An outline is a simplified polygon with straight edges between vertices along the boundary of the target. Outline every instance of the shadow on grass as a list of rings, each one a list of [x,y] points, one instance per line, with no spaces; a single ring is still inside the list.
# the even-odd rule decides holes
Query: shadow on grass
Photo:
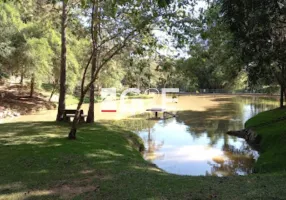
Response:
[[[95,180],[106,179],[111,178],[111,174],[124,170],[124,166],[128,160],[140,158],[140,153],[132,149],[126,139],[116,131],[111,132],[102,126],[91,126],[81,127],[78,133],[78,138],[75,142],[67,140],[68,126],[54,123],[44,123],[36,122],[34,123],[18,123],[4,124],[0,125],[0,146],[1,156],[0,173],[1,177],[0,184],[0,199],[7,199],[10,195],[14,195],[16,200],[21,196],[32,196],[41,193],[62,194],[62,192],[67,193],[82,193],[88,188],[93,191],[95,187],[88,187],[87,185]],[[13,187],[14,183],[18,187]],[[114,166],[110,168],[111,163]]]
[[[135,135],[117,126],[111,124],[83,125],[78,132],[78,138],[75,142],[66,139],[69,127],[65,124],[34,122],[36,123],[13,123],[0,125],[0,199],[72,199],[218,199],[235,199],[239,195],[242,199],[265,196],[263,197],[281,199],[286,195],[284,188],[286,178],[283,174],[275,177],[270,176],[230,177],[225,178],[211,177],[196,177],[172,175],[161,171],[144,160],[137,149],[140,143]]]

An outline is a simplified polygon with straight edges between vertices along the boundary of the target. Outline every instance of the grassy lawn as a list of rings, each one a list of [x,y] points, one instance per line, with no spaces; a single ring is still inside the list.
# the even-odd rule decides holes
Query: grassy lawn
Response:
[[[124,130],[118,126],[105,124],[87,125],[81,127],[78,133],[78,138],[75,142],[67,140],[68,126],[55,123],[37,123],[22,123],[0,124],[0,200],[14,199],[89,199],[195,199],[285,199],[286,193],[285,187],[286,175],[282,174],[270,174],[230,177],[197,177],[172,175],[161,171],[144,160],[138,150],[141,143],[140,139],[134,134]]]
[[[261,153],[259,158],[255,166],[256,171],[261,172],[284,172],[286,169],[286,158],[285,160],[286,153],[286,120],[254,128],[254,130],[262,137],[261,146],[260,144],[261,149]],[[270,121],[274,120],[281,117],[286,116],[286,108],[282,109],[277,109],[261,113],[246,122],[246,128],[261,124]]]

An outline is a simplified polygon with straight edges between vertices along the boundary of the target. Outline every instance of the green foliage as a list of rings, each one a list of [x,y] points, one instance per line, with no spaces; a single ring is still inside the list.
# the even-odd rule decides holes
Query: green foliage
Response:
[[[165,30],[168,25],[172,24],[179,15],[182,17],[182,10],[191,3],[183,0],[174,1],[168,0],[138,1],[122,0],[118,1],[110,0],[105,1],[99,1],[100,18],[93,23],[98,25],[94,31],[97,31],[97,68],[100,72],[97,82],[98,88],[103,87],[117,87],[119,90],[125,88],[122,84],[145,88],[161,86],[166,85],[167,79],[169,79],[168,85],[173,85],[177,84],[184,85],[184,82],[190,82],[180,73],[175,72],[175,67],[169,72],[165,69],[156,70],[157,66],[161,61],[155,58],[154,53],[157,48],[157,40],[154,36],[152,29],[156,26],[162,26]],[[8,3],[1,3],[1,28],[8,33],[0,36],[0,44],[1,70],[7,74],[13,74],[20,75],[26,79],[30,79],[33,73],[36,77],[36,82],[39,85],[44,82],[56,85],[59,83],[61,56],[61,34],[60,30],[61,14],[61,4],[56,1],[40,1],[25,0],[21,1],[12,1]],[[92,4],[98,1],[83,0],[79,2],[67,1],[69,9],[67,31],[67,89],[69,93],[73,93],[75,88],[80,84],[80,76],[89,59],[91,53],[92,45],[90,40],[91,36],[91,12]],[[122,53],[125,48],[135,61],[133,66],[128,66],[129,62],[127,58],[122,60],[116,56]],[[91,79],[90,70],[88,70],[87,75],[89,82]],[[146,56],[150,58],[139,58]],[[175,12],[178,8],[181,11]]]
[[[107,67],[102,71],[100,76],[96,84],[100,85],[100,87],[109,88],[115,87],[117,90],[121,90],[123,87],[121,82],[123,78],[124,74],[124,71],[118,60],[111,60],[113,61],[109,62]]]
[[[271,84],[277,82],[285,87],[285,81],[286,73],[285,67],[286,63],[285,56],[286,50],[285,46],[286,42],[284,35],[285,35],[285,29],[284,25],[286,22],[286,6],[285,1],[264,1],[256,0],[250,1],[246,0],[240,1],[223,0],[222,14],[225,21],[230,27],[231,32],[234,34],[234,38],[233,42],[236,48],[240,50],[240,56],[246,64],[250,82],[254,85],[260,84]]]
[[[68,49],[67,58],[68,56],[67,63],[67,87],[67,91],[72,94],[74,90],[78,83],[80,75],[80,67],[78,61],[75,56],[70,49]]]
[[[231,44],[233,37],[229,30],[227,25],[221,20],[219,12],[220,12],[220,4],[211,4],[207,10],[201,13],[201,15],[197,21],[195,26],[190,34],[196,34],[196,37],[192,39],[192,43],[190,45],[190,58],[187,59],[181,62],[179,70],[195,83],[194,86],[198,89],[229,89],[246,88],[247,84],[247,80],[243,74],[243,64],[238,55],[238,51]]]
[[[38,87],[41,86],[42,82],[46,79],[47,75],[51,73],[51,69],[50,66],[52,62],[52,55],[53,53],[49,45],[47,40],[44,38],[39,39],[35,38],[30,38],[32,39],[28,39],[26,44],[24,53],[25,59],[25,70],[27,74],[25,75],[30,75],[34,74],[36,78],[36,82]]]
[[[144,56],[139,54],[139,55],[128,56],[124,62],[126,63],[124,67],[126,72],[123,81],[124,85],[131,87],[135,87],[140,89],[149,88],[150,86],[152,76],[151,67],[151,60],[148,58],[144,58]],[[137,48],[136,51],[138,52]]]
[[[56,13],[55,11],[49,9],[51,5],[40,2],[37,4],[33,1],[28,0],[23,2],[0,3],[0,31],[3,33],[0,37],[0,72],[2,71],[9,75],[13,73],[21,75],[29,79],[33,73],[36,79],[37,87],[41,86],[41,82],[58,84],[59,80],[61,59],[60,55],[61,51],[61,35],[59,31],[57,21],[53,23],[48,22],[48,19],[53,20],[55,16],[60,17],[60,13]],[[82,39],[78,40],[78,36],[73,34],[72,32],[68,32],[68,41],[71,45],[68,47],[67,62],[67,90],[69,93],[73,93],[74,89],[78,83],[78,79],[81,72],[80,69],[84,59],[86,56],[82,46],[87,44],[86,39]],[[81,45],[81,49],[77,48]],[[37,12],[42,12],[41,15]]]
[[[17,9],[10,4],[8,3],[0,3],[0,33],[1,31],[0,38],[0,73],[4,71],[7,73],[11,67],[9,64],[9,59],[13,52],[14,52],[15,48],[13,45],[14,36],[24,25],[20,18],[20,15]]]

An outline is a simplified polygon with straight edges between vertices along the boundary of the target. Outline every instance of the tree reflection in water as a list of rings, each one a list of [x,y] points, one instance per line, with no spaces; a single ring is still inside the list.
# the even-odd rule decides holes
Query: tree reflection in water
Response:
[[[225,134],[230,130],[238,130],[243,128],[245,121],[257,113],[274,108],[277,104],[268,99],[263,98],[243,97],[236,97],[234,98],[219,98],[214,101],[220,101],[217,107],[211,107],[203,111],[198,111],[186,110],[178,112],[178,117],[174,119],[156,121],[154,120],[147,120],[149,115],[137,115],[130,119],[122,120],[118,122],[124,127],[132,131],[137,132],[144,141],[146,149],[145,154],[145,158],[152,161],[166,171],[173,173],[193,175],[213,175],[218,176],[239,175],[243,175],[252,173],[252,167],[258,155],[244,140]],[[202,160],[195,160],[201,156]],[[169,168],[175,164],[175,168]],[[197,166],[196,173],[194,167]],[[183,154],[177,154],[183,152]]]
[[[144,156],[146,160],[150,160],[151,161],[157,159],[162,159],[164,158],[164,154],[159,154],[158,152],[162,147],[164,145],[164,141],[159,142],[153,139],[152,136],[152,131],[154,131],[154,129],[150,126],[147,129],[148,129],[148,137],[143,139],[145,144],[146,144],[145,156]],[[152,121],[150,120],[148,120],[148,122]],[[151,124],[149,122],[149,125]]]
[[[240,175],[244,175],[251,174],[252,172],[252,166],[253,166],[258,155],[250,148],[250,146],[245,143],[244,144],[241,149],[238,149],[231,145],[224,145],[223,147],[224,155],[226,159],[217,158],[213,158],[213,162],[209,162],[209,163],[212,167],[210,172],[206,172],[206,175],[219,176]]]

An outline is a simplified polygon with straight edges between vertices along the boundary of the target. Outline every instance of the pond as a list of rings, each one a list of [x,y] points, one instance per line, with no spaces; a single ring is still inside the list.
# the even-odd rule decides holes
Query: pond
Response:
[[[253,166],[259,156],[258,152],[252,149],[245,140],[237,137],[227,135],[226,132],[230,130],[239,130],[244,128],[244,123],[250,118],[260,112],[268,110],[277,107],[277,99],[261,97],[214,97],[197,97],[201,100],[192,105],[192,97],[180,97],[176,107],[177,117],[164,120],[148,120],[144,123],[137,122],[138,126],[135,131],[144,141],[146,149],[144,153],[144,158],[155,164],[160,168],[169,173],[184,175],[206,176],[211,175],[219,176],[240,175],[252,174]],[[202,105],[204,101],[211,101],[210,106]],[[196,106],[199,110],[192,109],[192,106]]]
[[[149,120],[150,114],[145,112],[147,109],[160,106],[161,96],[155,96],[151,99],[142,99],[126,100],[125,104],[128,112],[119,109],[117,113],[101,113],[102,105],[99,103],[95,104],[95,116],[97,121],[105,121],[112,122],[119,126],[132,131],[139,135],[144,141],[146,149],[144,153],[144,159],[152,162],[162,169],[170,173],[182,175],[213,175],[218,176],[241,175],[246,175],[252,173],[254,163],[259,156],[258,152],[254,150],[242,139],[227,135],[226,132],[230,130],[239,130],[244,128],[244,123],[250,118],[260,112],[272,109],[278,106],[278,98],[253,96],[213,95],[193,95],[178,97],[178,101],[166,103],[166,107],[167,111],[174,112],[178,116],[174,118],[155,120]],[[43,111],[33,114],[11,119],[6,119],[3,123],[9,122],[34,121],[54,121],[57,111],[54,110],[50,111]],[[86,103],[83,107],[85,113],[87,113],[88,106]],[[120,102],[116,101],[114,106],[120,108]],[[68,107],[74,109],[76,105]]]

